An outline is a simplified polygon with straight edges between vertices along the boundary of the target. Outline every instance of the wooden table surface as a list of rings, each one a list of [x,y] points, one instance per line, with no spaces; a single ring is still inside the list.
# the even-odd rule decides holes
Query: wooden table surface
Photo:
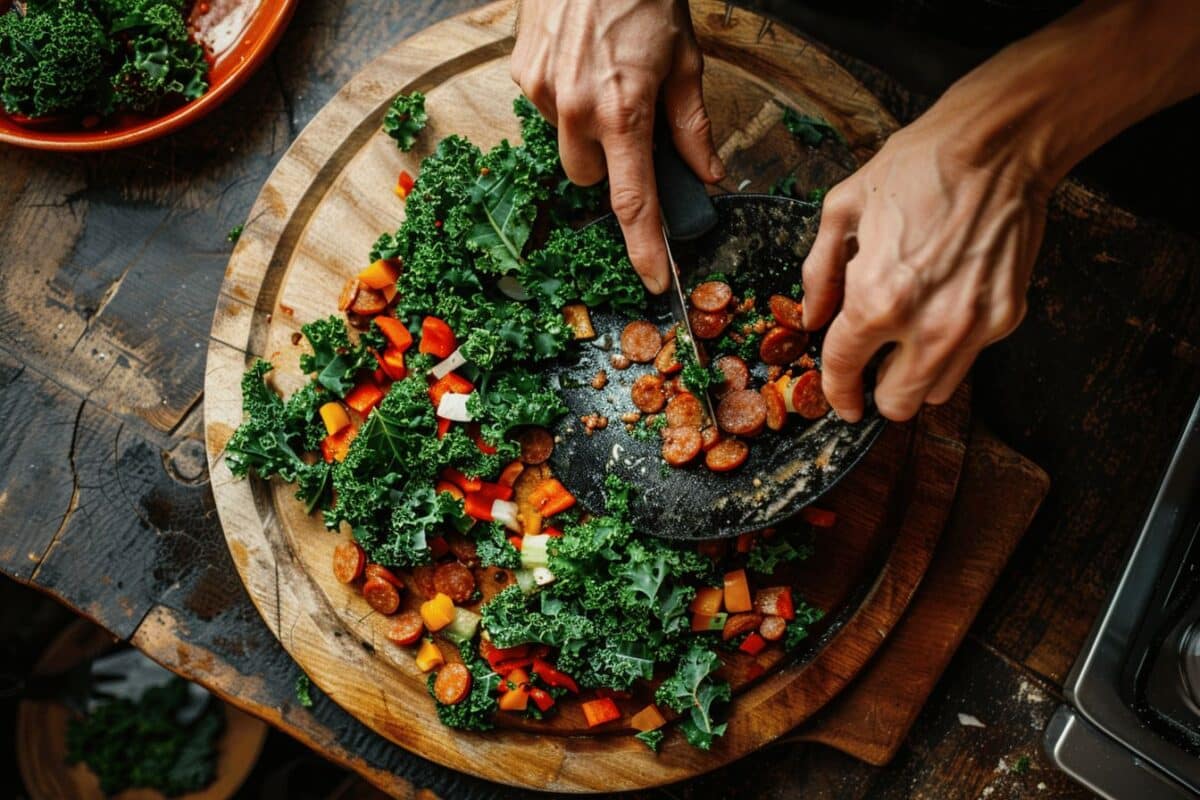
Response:
[[[444,797],[492,794],[492,787],[432,765],[387,743],[319,696],[313,709],[302,708],[292,696],[297,669],[250,606],[228,555],[207,484],[201,430],[204,344],[229,250],[226,233],[243,219],[266,176],[301,128],[358,68],[399,38],[476,4],[473,0],[302,4],[276,55],[233,100],[206,120],[169,140],[111,155],[69,156],[0,149],[0,420],[0,571],[51,594],[184,675],[200,680],[326,754],[400,794],[428,786]],[[1200,241],[1163,225],[1136,217],[1070,182],[1056,194],[1023,328],[984,355],[975,373],[975,411],[1005,440],[1049,471],[1055,485],[1025,540],[895,762],[878,770],[816,745],[781,744],[699,780],[648,794],[682,797],[754,796],[856,798],[1087,797],[1052,771],[1040,751],[1041,730],[1059,699],[1060,687],[1113,580],[1200,384]],[[885,76],[846,56],[837,57],[904,121],[921,105]],[[959,713],[976,716],[986,728],[960,725]]]

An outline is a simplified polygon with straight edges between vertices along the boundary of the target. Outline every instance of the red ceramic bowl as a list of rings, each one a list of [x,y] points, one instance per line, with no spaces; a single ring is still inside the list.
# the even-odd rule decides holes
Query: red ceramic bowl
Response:
[[[232,95],[265,60],[278,42],[295,9],[298,0],[209,0],[195,3],[190,18],[198,39],[212,57],[208,91],[204,95],[161,116],[118,115],[89,130],[40,120],[20,121],[0,111],[0,142],[35,149],[62,151],[94,151],[118,149],[161,137],[187,126],[210,112]],[[0,0],[0,10],[8,4]]]

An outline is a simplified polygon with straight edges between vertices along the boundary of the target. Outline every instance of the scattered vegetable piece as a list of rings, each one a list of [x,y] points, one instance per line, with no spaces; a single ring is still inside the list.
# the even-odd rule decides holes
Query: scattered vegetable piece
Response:
[[[620,718],[621,713],[614,701],[610,698],[600,698],[598,699],[584,702],[581,707],[584,713],[587,724],[589,728],[595,727]]]

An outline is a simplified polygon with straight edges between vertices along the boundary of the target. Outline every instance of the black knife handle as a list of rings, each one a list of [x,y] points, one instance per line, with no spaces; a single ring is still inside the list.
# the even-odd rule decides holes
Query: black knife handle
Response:
[[[718,221],[717,212],[709,197],[704,184],[681,158],[673,144],[665,111],[660,106],[655,131],[654,169],[661,212],[668,237],[675,240],[690,240],[703,235],[713,228]]]

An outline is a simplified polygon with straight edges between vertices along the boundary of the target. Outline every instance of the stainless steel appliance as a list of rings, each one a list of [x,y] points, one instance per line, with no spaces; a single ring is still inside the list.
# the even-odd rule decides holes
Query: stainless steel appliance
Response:
[[[1100,795],[1115,800],[1150,800],[1200,797],[1200,401],[1184,431],[1123,574],[1066,681],[1065,692],[1068,704],[1058,709],[1047,729],[1044,742],[1049,756],[1068,774]]]

